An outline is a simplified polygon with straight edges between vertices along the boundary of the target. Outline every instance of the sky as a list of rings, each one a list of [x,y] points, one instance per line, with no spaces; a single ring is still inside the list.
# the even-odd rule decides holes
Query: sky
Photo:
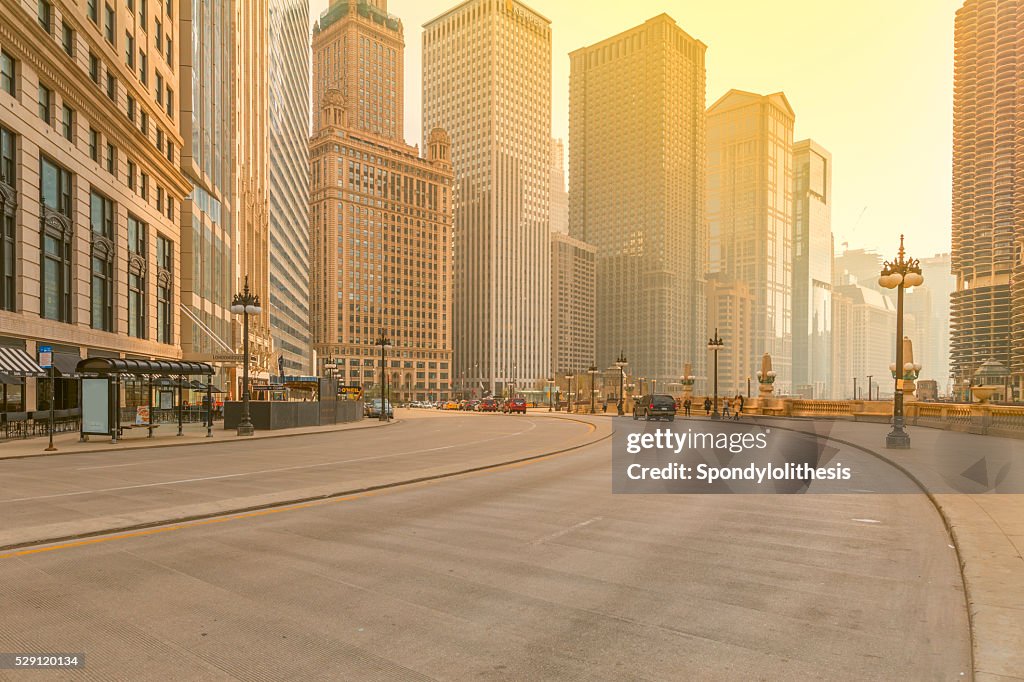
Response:
[[[569,52],[627,30],[658,14],[668,13],[684,31],[707,45],[707,106],[733,88],[765,94],[784,91],[796,113],[795,140],[813,138],[833,154],[833,192],[832,227],[837,248],[874,248],[887,258],[896,255],[900,233],[906,233],[908,253],[917,258],[950,251],[953,36],[954,15],[963,0],[703,0],[533,0],[525,3],[553,22],[553,136],[568,139]],[[420,143],[421,67],[421,25],[457,4],[460,0],[388,0],[388,11],[402,19],[405,31],[405,129],[408,143]],[[328,0],[310,0],[311,24],[328,5]]]

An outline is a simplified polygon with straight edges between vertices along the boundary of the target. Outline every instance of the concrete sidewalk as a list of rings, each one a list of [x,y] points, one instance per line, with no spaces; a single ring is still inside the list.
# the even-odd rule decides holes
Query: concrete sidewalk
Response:
[[[200,424],[183,424],[183,435],[177,436],[177,423],[162,424],[153,429],[153,438],[148,438],[148,429],[144,427],[125,429],[123,437],[113,444],[108,436],[90,436],[88,442],[81,442],[78,431],[54,434],[55,452],[46,452],[49,440],[47,435],[38,435],[23,439],[0,440],[0,459],[83,453],[112,452],[142,448],[160,448],[217,444],[241,439],[236,434],[234,429],[223,429],[223,421],[214,424],[211,437],[207,437],[206,427]],[[394,419],[386,423],[364,418],[362,421],[345,424],[295,428],[270,431],[258,430],[251,439],[279,438],[331,432],[373,428],[398,423],[402,420]]]

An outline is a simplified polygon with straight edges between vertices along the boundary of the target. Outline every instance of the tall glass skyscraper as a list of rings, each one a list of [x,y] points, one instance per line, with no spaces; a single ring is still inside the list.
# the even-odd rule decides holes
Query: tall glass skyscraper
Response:
[[[269,0],[268,47],[269,218],[270,272],[270,323],[275,355],[283,358],[283,367],[286,374],[302,374],[311,372],[309,314],[309,230],[308,209],[309,187],[308,134],[309,79],[308,0]],[[278,369],[276,358],[272,369]]]

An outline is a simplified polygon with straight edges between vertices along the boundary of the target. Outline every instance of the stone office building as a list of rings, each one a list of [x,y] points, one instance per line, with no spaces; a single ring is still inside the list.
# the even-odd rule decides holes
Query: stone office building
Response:
[[[77,382],[68,380],[78,360],[85,357],[180,358],[178,314],[180,258],[178,218],[182,200],[192,188],[180,170],[176,99],[176,1],[129,5],[123,3],[24,1],[0,3],[0,331],[0,348],[5,358],[22,353],[35,360],[40,346],[52,346],[57,376],[56,407],[77,406]],[[3,387],[1,411],[30,411],[49,407],[49,381],[19,378],[17,368],[0,366]]]

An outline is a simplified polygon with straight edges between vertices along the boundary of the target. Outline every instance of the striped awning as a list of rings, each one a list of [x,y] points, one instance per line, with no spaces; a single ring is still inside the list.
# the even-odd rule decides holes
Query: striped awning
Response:
[[[27,352],[19,348],[5,347],[0,345],[0,374],[23,377],[34,376],[44,376],[46,373],[32,358]]]

